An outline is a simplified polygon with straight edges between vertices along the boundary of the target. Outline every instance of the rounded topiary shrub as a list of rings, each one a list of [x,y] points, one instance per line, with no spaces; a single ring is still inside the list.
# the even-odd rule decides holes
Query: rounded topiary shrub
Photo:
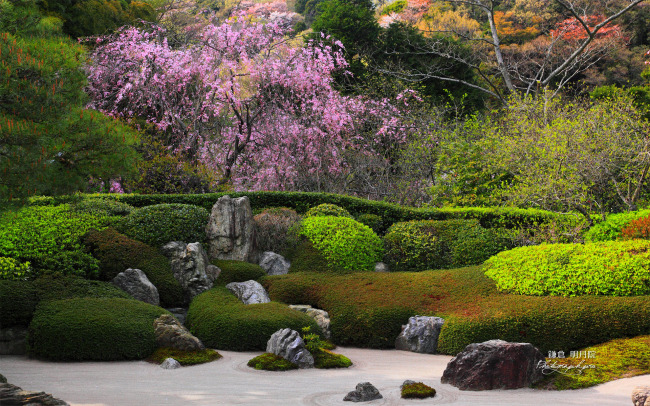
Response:
[[[584,235],[585,242],[612,241],[620,238],[623,230],[628,224],[634,220],[650,215],[650,210],[640,210],[642,211],[619,213],[608,215],[606,219],[590,228]]]
[[[299,331],[304,327],[309,326],[312,331],[320,331],[313,319],[304,313],[291,309],[285,304],[275,302],[245,305],[225,287],[216,287],[196,296],[189,307],[186,324],[191,332],[200,339],[208,347],[221,350],[244,351],[252,351],[265,350],[268,341],[272,334],[281,329],[288,328]]]
[[[314,207],[308,210],[305,215],[305,218],[309,217],[324,216],[345,217],[352,218],[351,214],[345,209],[337,205],[324,203]]]
[[[258,252],[272,251],[284,255],[288,247],[289,243],[287,240],[289,235],[289,230],[302,219],[299,214],[294,210],[287,208],[279,207],[281,208],[269,208],[264,210],[253,218],[255,229],[255,245]]]
[[[83,236],[83,241],[86,246],[99,261],[100,278],[106,281],[110,281],[119,273],[129,268],[139,269],[143,271],[151,282],[158,290],[160,296],[161,306],[170,307],[180,306],[184,304],[184,294],[181,286],[172,273],[170,262],[159,250],[121,234],[111,227],[101,231],[92,230]]]
[[[650,294],[650,241],[639,240],[617,241],[583,244],[546,244],[537,246],[521,247],[498,254],[486,262],[486,275],[494,280],[499,289],[527,295],[546,295],[563,296],[596,295],[629,296]]]
[[[345,217],[322,216],[306,217],[302,222],[299,232],[300,235],[305,237],[313,246],[328,262],[331,268],[335,270],[354,271],[368,271],[373,270],[376,262],[381,261],[383,254],[382,240],[367,226],[362,224],[351,218]]]
[[[36,357],[59,361],[71,361],[94,360],[101,361],[143,359],[152,354],[156,348],[156,341],[152,322],[161,315],[168,312],[162,308],[131,299],[77,298],[43,303],[39,306],[29,327],[28,338],[28,353]]]
[[[425,220],[396,223],[389,228],[384,239],[386,252],[385,259],[391,270],[400,271],[422,271],[432,269],[445,269],[479,264],[499,252],[511,247],[511,241],[497,230],[482,228],[477,220],[447,220],[441,221]]]
[[[115,228],[122,233],[132,238],[155,247],[159,247],[171,241],[196,242],[206,242],[205,229],[208,222],[209,214],[207,210],[198,206],[183,204],[158,204],[137,209],[127,216],[115,223]]]
[[[4,280],[0,280],[0,327],[5,328],[15,326],[27,326],[31,320],[36,307],[39,301],[38,291],[32,282],[26,281]]]
[[[266,271],[258,265],[242,261],[230,260],[216,260],[212,263],[220,268],[221,272],[215,282],[216,284],[225,285],[232,282],[242,282],[250,280],[257,280],[266,275]]]

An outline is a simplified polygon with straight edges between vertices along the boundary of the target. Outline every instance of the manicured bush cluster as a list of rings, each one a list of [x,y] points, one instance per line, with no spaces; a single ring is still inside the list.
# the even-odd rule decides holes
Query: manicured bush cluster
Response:
[[[419,399],[423,399],[436,396],[436,390],[421,382],[417,382],[410,384],[404,385],[401,389],[401,397],[405,399],[413,399],[411,398]]]
[[[131,213],[135,208],[128,204],[110,199],[94,198],[89,198],[87,199],[83,199],[71,205],[72,211],[101,216],[125,216]]]
[[[29,262],[22,263],[12,258],[0,257],[0,280],[22,280],[27,279],[30,275],[31,268]]]
[[[334,204],[323,203],[308,210],[305,215],[305,218],[309,217],[328,216],[341,217],[345,217],[352,218],[349,212],[343,208]]]
[[[59,206],[44,206],[24,207],[18,210],[3,212],[0,216],[0,256],[13,258],[22,262],[30,262],[33,271],[30,276],[35,277],[43,273],[50,273],[54,272],[66,275],[76,275],[93,278],[98,276],[98,261],[83,250],[79,237],[92,228],[101,229],[110,221],[110,217],[93,215],[86,213],[76,213],[71,211],[68,205]]]
[[[333,269],[348,271],[368,271],[374,269],[374,264],[382,259],[383,251],[381,239],[367,226],[347,217],[319,216],[305,218],[302,222],[299,234],[307,238],[314,247],[328,262]]]
[[[295,210],[287,208],[282,207],[278,208],[269,208],[254,216],[253,220],[255,225],[255,243],[257,251],[261,252],[270,251],[284,255],[289,247],[288,237],[289,231],[301,218]]]
[[[210,213],[202,207],[184,204],[159,204],[141,208],[134,211],[126,217],[115,223],[115,228],[122,233],[132,238],[157,248],[171,241],[196,242],[206,242],[205,229]]]
[[[188,312],[186,324],[192,333],[200,339],[207,347],[235,351],[252,351],[265,350],[268,341],[272,334],[281,329],[288,328],[298,331],[303,327],[308,326],[314,331],[318,331],[318,327],[313,319],[304,313],[290,309],[287,305],[275,302],[245,305],[240,300],[224,287],[216,287],[195,297],[191,304]]]
[[[28,353],[35,357],[59,361],[76,361],[91,360],[104,361],[138,359],[144,359],[153,353],[156,348],[156,341],[152,322],[161,315],[169,312],[162,308],[131,299],[77,298],[47,302],[39,306],[29,327],[28,340]]]
[[[110,281],[119,273],[129,268],[139,269],[143,271],[151,282],[158,290],[160,296],[161,306],[168,307],[180,306],[184,304],[184,294],[181,286],[173,275],[169,261],[159,250],[121,234],[111,227],[101,231],[93,230],[84,235],[83,240],[89,250],[99,261],[100,279]]]
[[[380,234],[383,229],[383,222],[382,217],[374,214],[363,213],[357,217],[357,221],[371,228],[375,233]]]
[[[147,361],[152,363],[161,364],[168,358],[172,358],[179,362],[183,366],[187,366],[201,364],[217,360],[223,356],[213,349],[208,349],[193,351],[184,351],[172,348],[162,347],[155,350],[147,359]]]
[[[620,239],[622,230],[632,221],[650,215],[650,210],[641,210],[641,211],[612,214],[608,215],[605,221],[598,223],[592,227],[583,235],[586,242],[609,241]]]
[[[621,234],[621,238],[626,240],[629,239],[650,239],[650,215],[644,217],[638,218],[630,222],[622,229]]]
[[[484,228],[475,220],[447,220],[445,221],[417,221],[398,223],[390,227],[384,239],[386,251],[385,259],[391,270],[404,271],[421,271],[431,269],[441,269],[480,264],[491,256],[512,246],[511,241],[497,230]]]
[[[244,282],[250,280],[257,280],[266,275],[266,271],[258,265],[242,261],[230,260],[216,260],[212,263],[220,268],[221,272],[215,283],[221,285],[225,285],[232,282]]]
[[[650,241],[640,240],[630,241],[610,241],[587,244],[545,244],[537,246],[521,247],[498,254],[486,262],[486,275],[494,280],[499,289],[527,295],[545,295],[564,296],[597,295],[629,296],[650,294]]]

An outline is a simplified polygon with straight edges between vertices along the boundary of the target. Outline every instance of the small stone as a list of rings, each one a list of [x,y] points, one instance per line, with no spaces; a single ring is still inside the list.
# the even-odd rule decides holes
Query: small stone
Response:
[[[261,284],[253,280],[242,282],[233,282],[226,285],[227,288],[245,304],[267,303],[271,301],[269,295]]]
[[[302,369],[314,367],[314,359],[311,353],[305,348],[305,344],[299,333],[288,328],[276,331],[267,342],[267,347],[266,352],[275,354],[297,365]]]
[[[364,382],[362,383],[358,383],[355,390],[350,392],[344,397],[343,401],[362,402],[371,401],[377,399],[381,399],[383,397],[376,388],[369,382]]]
[[[389,272],[389,270],[388,265],[382,262],[377,262],[374,268],[375,272]]]
[[[259,265],[266,271],[267,275],[283,275],[288,273],[290,265],[290,262],[280,255],[271,251],[267,251],[262,253],[260,258]]]
[[[160,365],[162,369],[177,369],[181,367],[181,364],[176,360],[172,358],[169,358],[165,359],[161,365]]]
[[[633,391],[631,396],[632,400],[634,406],[650,406],[650,386],[637,386]]]
[[[157,306],[160,304],[159,293],[157,289],[148,279],[146,275],[142,270],[129,268],[115,276],[111,282],[116,286],[123,290],[138,300]]]

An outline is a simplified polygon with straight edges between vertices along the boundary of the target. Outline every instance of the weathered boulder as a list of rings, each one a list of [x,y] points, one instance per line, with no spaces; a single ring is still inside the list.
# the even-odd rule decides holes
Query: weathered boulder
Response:
[[[260,258],[259,265],[266,271],[267,275],[283,275],[288,273],[290,265],[290,262],[286,260],[283,256],[270,251],[267,251],[262,253]]]
[[[355,390],[350,392],[344,397],[343,401],[362,402],[370,401],[383,398],[377,388],[373,386],[370,382],[364,382],[362,383],[358,383]]]
[[[174,241],[166,244],[162,247],[162,251],[170,260],[172,272],[185,291],[186,297],[189,301],[197,295],[212,288],[214,280],[218,277],[221,269],[211,264],[207,254],[199,242],[191,243],[187,244],[183,242]]]
[[[32,406],[70,406],[67,402],[55,398],[51,395],[43,392],[37,392],[25,391],[14,385],[7,383],[0,383],[0,405],[7,406],[17,406],[21,405]]]
[[[28,329],[26,327],[14,326],[15,327],[3,328],[0,329],[0,355],[24,355],[26,352],[26,338]]]
[[[631,396],[632,400],[634,406],[650,406],[650,386],[639,386],[634,389]]]
[[[172,316],[173,315],[165,314],[154,320],[154,329],[157,345],[160,347],[169,347],[184,351],[196,351],[205,349],[205,347],[199,339],[193,335]]]
[[[164,369],[177,369],[181,367],[181,364],[176,360],[172,358],[166,358],[160,366]]]
[[[383,262],[377,262],[374,268],[375,272],[388,272],[389,270],[388,265]]]
[[[314,319],[320,328],[324,338],[328,339],[331,338],[330,319],[328,312],[323,310],[314,308],[308,305],[289,305],[290,308],[296,310],[303,312]]]
[[[206,236],[208,240],[208,254],[211,259],[217,259],[247,261],[253,260],[254,254],[254,226],[252,212],[248,197],[242,197],[233,199],[226,195],[218,199],[212,208],[211,214],[206,229]]]
[[[513,343],[500,340],[491,340],[481,343],[474,343],[469,345],[455,357],[451,359],[446,368],[441,379],[441,383],[447,383],[457,387],[462,390],[513,389],[527,387],[541,380],[543,376],[542,371],[538,366],[546,360],[541,352],[530,343]]]
[[[154,305],[158,306],[160,303],[159,293],[157,289],[148,279],[146,275],[142,270],[130,268],[116,275],[111,282],[116,286],[123,290],[138,300]]]
[[[242,282],[233,282],[226,285],[226,288],[230,290],[234,294],[245,304],[267,303],[270,302],[270,298],[267,292],[261,284],[253,280]]]
[[[7,383],[7,380],[5,376],[1,374],[0,375],[0,383]]]
[[[395,348],[399,350],[409,351],[421,353],[435,354],[437,350],[438,340],[444,322],[443,318],[426,316],[415,316],[409,318],[407,325],[403,326],[402,331],[397,338],[395,342]]]
[[[314,359],[311,353],[305,348],[305,344],[299,333],[288,328],[276,331],[267,342],[267,347],[266,352],[275,354],[297,365],[301,369],[314,367]]]

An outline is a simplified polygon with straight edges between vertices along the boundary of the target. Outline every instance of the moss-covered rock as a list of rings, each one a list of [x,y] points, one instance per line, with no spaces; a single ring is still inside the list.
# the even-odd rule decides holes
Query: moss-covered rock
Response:
[[[248,366],[258,370],[277,371],[283,371],[295,369],[298,369],[298,365],[295,364],[275,354],[271,353],[264,353],[249,360],[247,364]]]
[[[165,347],[162,347],[155,350],[146,360],[153,363],[161,364],[168,358],[172,358],[179,362],[183,366],[196,365],[211,362],[222,358],[222,355],[212,349],[207,349],[196,351],[183,351],[178,349]]]
[[[405,399],[423,399],[436,396],[436,390],[421,382],[414,382],[412,383],[406,383],[402,385],[401,390],[401,397]]]

